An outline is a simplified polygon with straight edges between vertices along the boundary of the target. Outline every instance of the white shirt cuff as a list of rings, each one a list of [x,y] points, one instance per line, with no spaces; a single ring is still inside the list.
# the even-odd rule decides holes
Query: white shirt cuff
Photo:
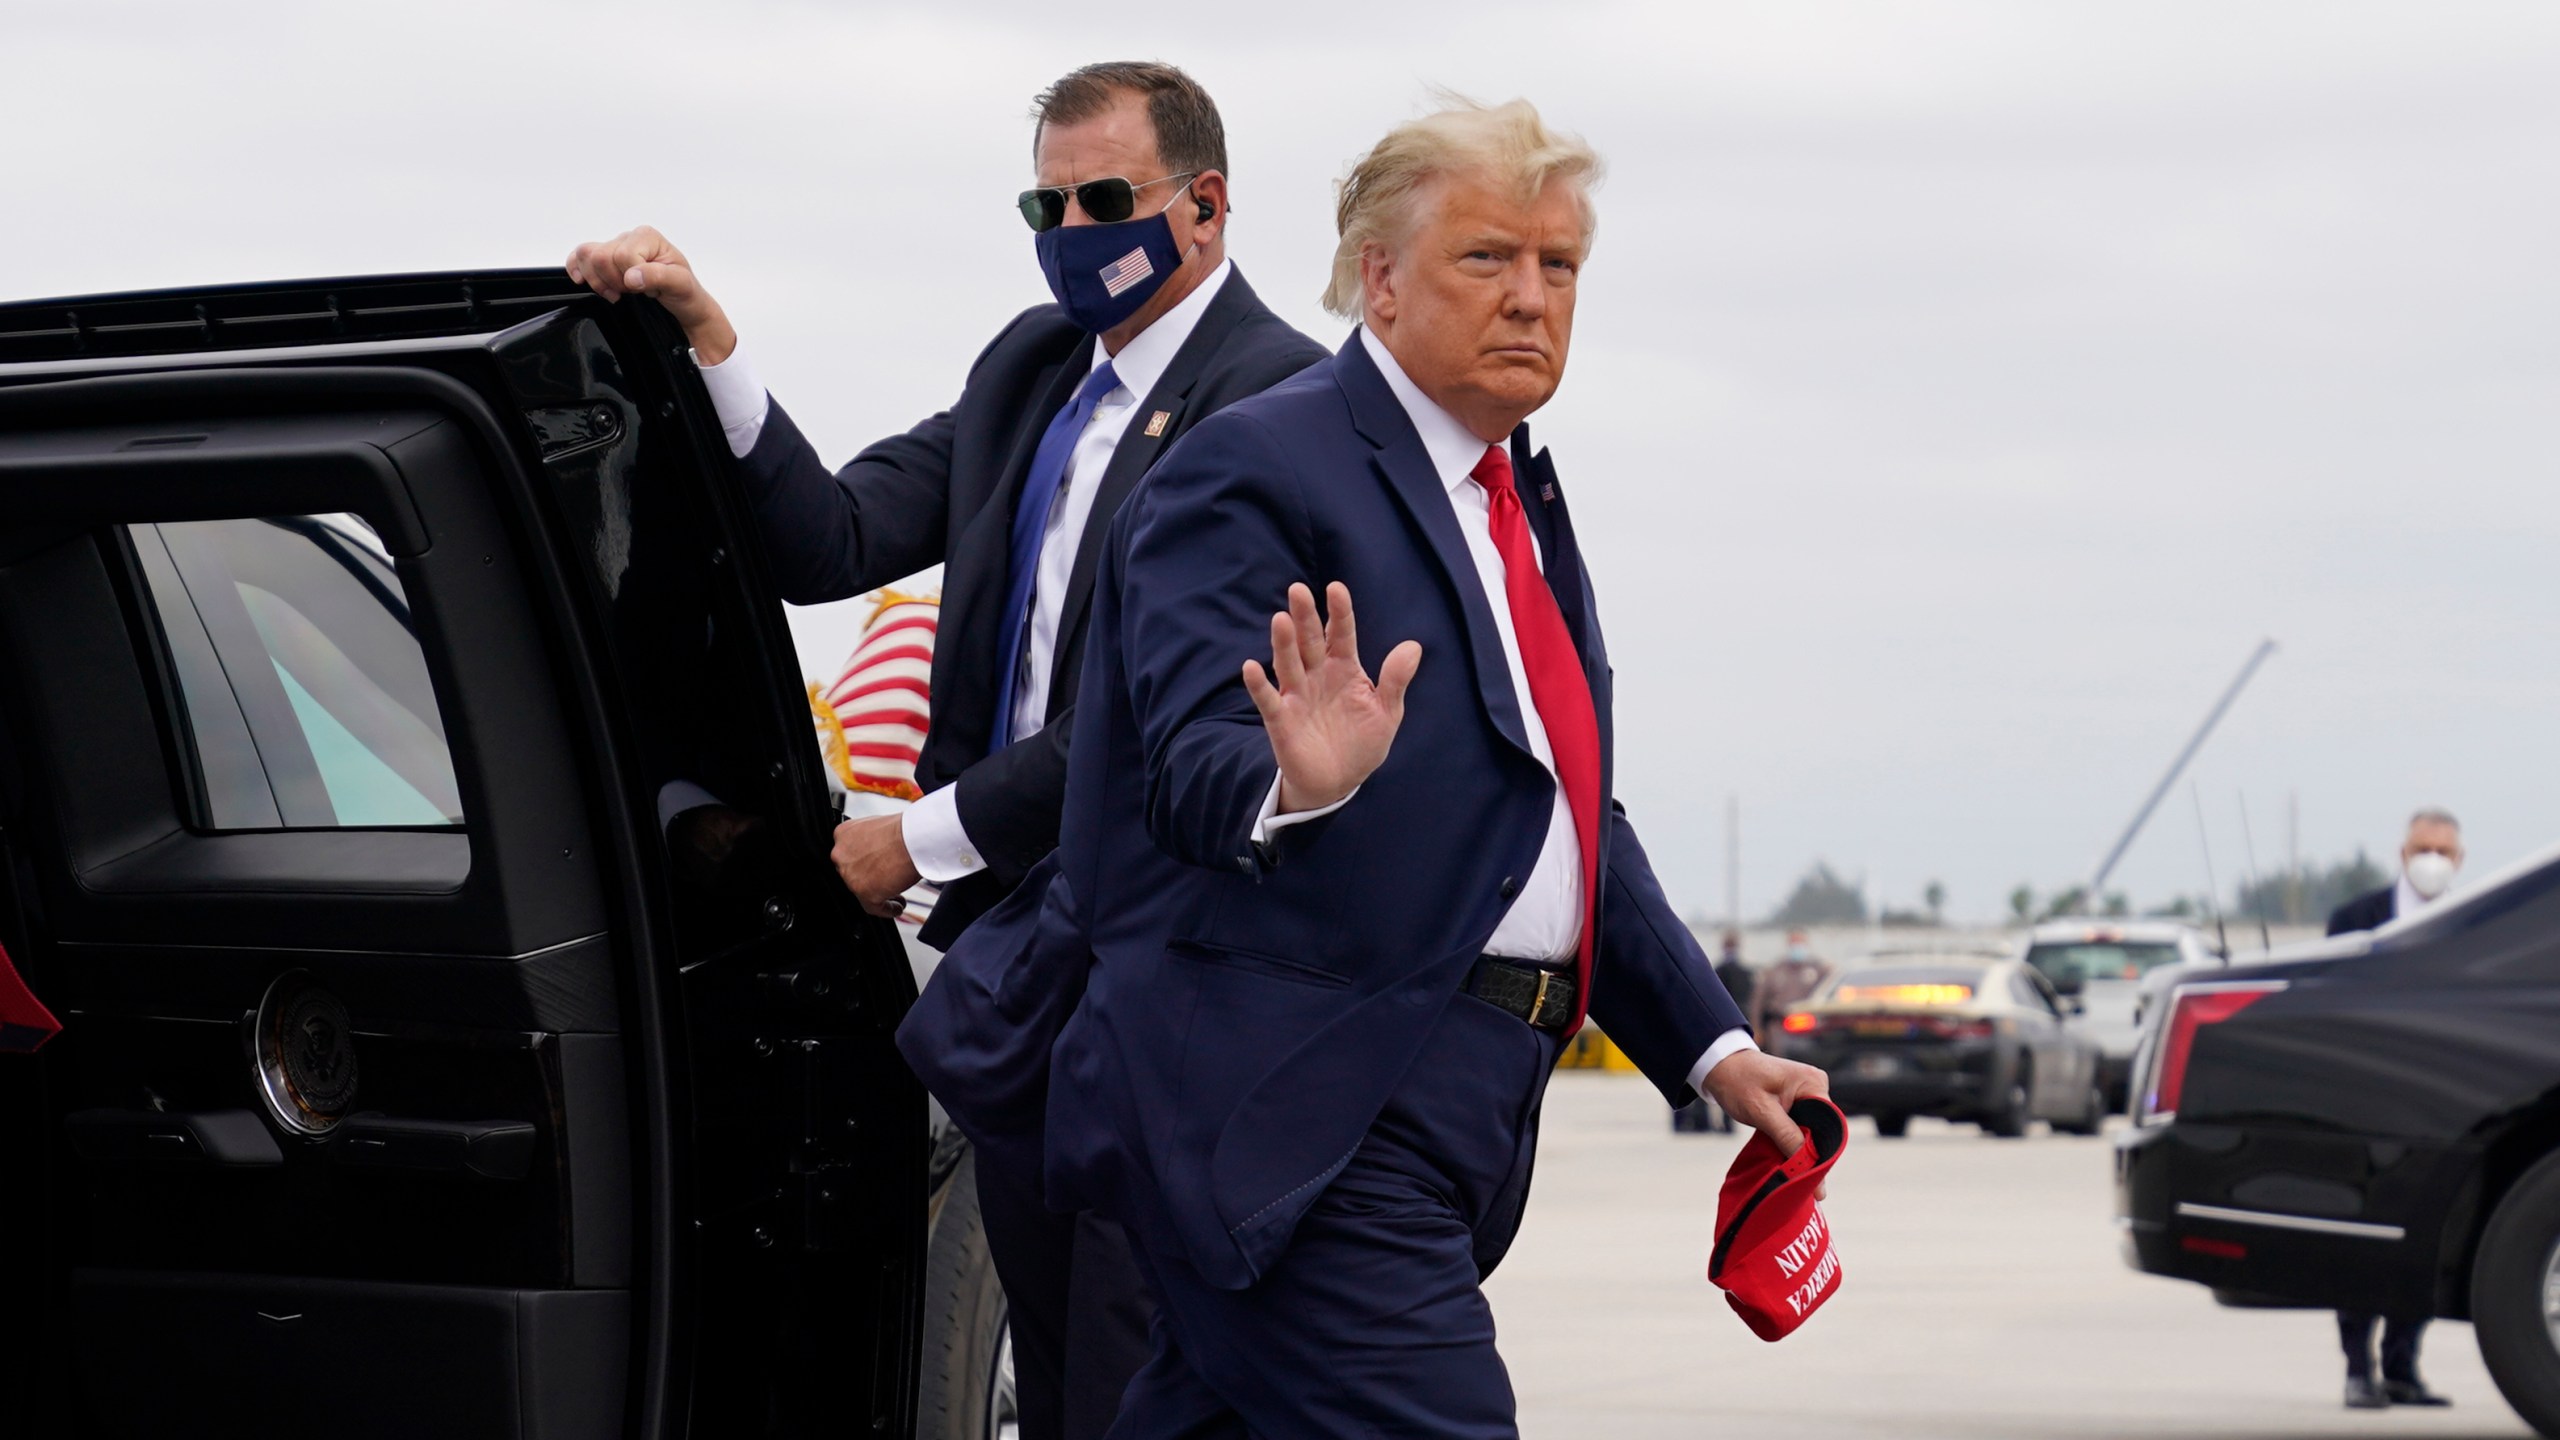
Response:
[[[741,346],[733,350],[727,359],[715,365],[702,365],[697,354],[692,353],[733,456],[743,458],[753,449],[765,421],[769,404],[767,393]]]
[[[662,786],[657,801],[659,827],[662,834],[670,827],[674,818],[685,811],[703,806],[721,803],[717,796],[695,782],[677,778]]]
[[[1267,848],[1279,830],[1328,815],[1339,809],[1358,793],[1358,786],[1337,801],[1319,808],[1282,815],[1278,812],[1281,780],[1276,774],[1257,818],[1251,836],[1252,842],[1256,847]]]
[[[957,784],[928,792],[902,812],[901,837],[921,878],[945,884],[984,869],[986,863],[966,833],[957,811]]]
[[[1716,1066],[1735,1053],[1759,1050],[1747,1027],[1738,1027],[1726,1032],[1715,1041],[1693,1066],[1688,1076],[1688,1083],[1692,1089],[1703,1095],[1705,1079]]]

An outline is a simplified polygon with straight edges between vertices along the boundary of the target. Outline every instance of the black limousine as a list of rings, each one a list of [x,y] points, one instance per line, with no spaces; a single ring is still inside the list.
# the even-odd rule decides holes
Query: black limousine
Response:
[[[677,327],[652,301],[609,305],[553,270],[279,284],[0,306],[0,943],[64,1026],[37,1054],[0,1054],[0,1229],[11,1257],[0,1319],[0,1429],[12,1434],[610,1437],[995,1435],[1005,1422],[1003,1320],[966,1165],[891,1043],[916,981],[894,926],[863,916],[825,862],[833,819],[798,664],[719,430]]]
[[[2133,1077],[2134,1121],[2117,1148],[2119,1204],[2130,1263],[2147,1272],[2200,1282],[2229,1303],[2412,1312],[2471,1321],[2491,1374],[2513,1407],[2543,1435],[2560,1436],[2560,850],[2551,850],[2423,913],[2369,934],[2342,936],[2184,982],[2149,1019]]]

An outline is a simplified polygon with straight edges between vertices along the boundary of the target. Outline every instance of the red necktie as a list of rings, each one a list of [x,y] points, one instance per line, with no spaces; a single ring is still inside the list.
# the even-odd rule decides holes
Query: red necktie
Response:
[[[1488,493],[1491,537],[1504,565],[1506,596],[1530,692],[1553,752],[1555,769],[1580,841],[1584,907],[1577,957],[1577,998],[1571,1030],[1580,1025],[1590,989],[1594,902],[1600,884],[1597,861],[1600,816],[1601,760],[1596,712],[1581,659],[1551,589],[1541,573],[1506,449],[1491,445],[1470,475]]]

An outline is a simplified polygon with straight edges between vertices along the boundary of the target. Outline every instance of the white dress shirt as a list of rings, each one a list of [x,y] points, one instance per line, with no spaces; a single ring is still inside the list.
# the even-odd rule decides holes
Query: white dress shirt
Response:
[[[1532,754],[1554,777],[1554,751],[1531,693],[1509,606],[1504,563],[1490,533],[1490,496],[1471,476],[1489,445],[1416,387],[1384,345],[1364,325],[1357,335],[1411,420],[1448,495],[1494,619]],[[1485,953],[1543,963],[1570,960],[1577,954],[1587,913],[1581,847],[1568,800],[1559,782],[1542,848],[1531,872],[1486,943]],[[1256,844],[1267,844],[1277,830],[1330,813],[1352,797],[1320,809],[1279,815],[1276,778],[1253,832]],[[1756,1048],[1747,1029],[1736,1029],[1717,1039],[1692,1068],[1688,1078],[1695,1089],[1715,1065],[1737,1051]],[[1543,553],[1533,532],[1530,541],[1543,567]]]
[[[1095,345],[1091,366],[1111,363],[1118,384],[1101,398],[1075,445],[1049,512],[1038,558],[1022,663],[1015,677],[1010,744],[1040,732],[1045,723],[1046,699],[1055,665],[1058,628],[1075,559],[1104,474],[1146,395],[1153,389],[1233,270],[1231,262],[1222,261],[1193,292],[1112,355]],[[919,873],[926,880],[949,883],[984,868],[984,859],[960,822],[956,783],[928,792],[901,814],[902,838]],[[744,365],[742,349],[701,372],[733,454],[743,457],[753,448],[770,404],[764,387]]]

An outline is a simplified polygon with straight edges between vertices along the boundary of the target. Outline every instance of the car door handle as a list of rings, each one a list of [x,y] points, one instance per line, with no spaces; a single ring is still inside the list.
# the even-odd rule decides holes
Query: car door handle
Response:
[[[522,1180],[530,1173],[536,1149],[536,1126],[522,1121],[451,1121],[408,1119],[373,1113],[361,1113],[348,1117],[332,1130],[329,1147],[333,1160],[344,1165],[468,1175],[491,1180]]]
[[[255,1112],[245,1109],[190,1112],[174,1112],[116,1108],[88,1108],[70,1113],[64,1121],[76,1154],[95,1164],[160,1168],[256,1168],[281,1166],[284,1157],[271,1131]]]

